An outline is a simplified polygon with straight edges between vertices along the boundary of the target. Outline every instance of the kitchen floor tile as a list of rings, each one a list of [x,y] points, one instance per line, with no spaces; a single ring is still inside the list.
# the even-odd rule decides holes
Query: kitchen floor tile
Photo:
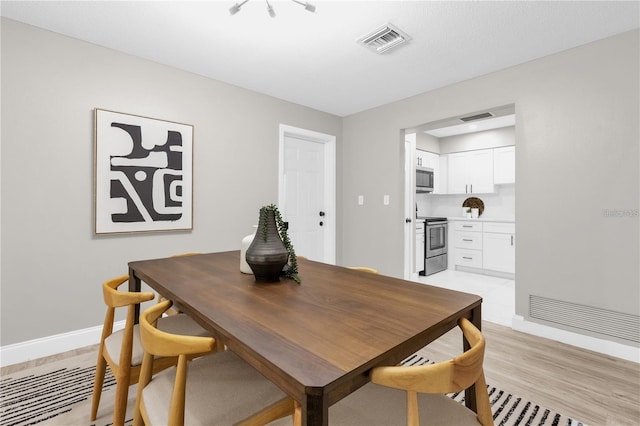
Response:
[[[460,271],[450,270],[449,269],[426,277],[420,276],[415,280],[421,283],[479,295],[483,298],[483,303],[482,312],[483,320],[511,327],[512,323],[512,319],[515,314],[515,281],[507,279]]]

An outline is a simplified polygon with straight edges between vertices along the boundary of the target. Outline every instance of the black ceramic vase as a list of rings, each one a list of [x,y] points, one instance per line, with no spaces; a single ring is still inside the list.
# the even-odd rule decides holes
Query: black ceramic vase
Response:
[[[260,214],[258,226],[255,236],[251,244],[247,249],[245,258],[253,273],[257,282],[278,282],[284,266],[287,264],[289,255],[287,250],[279,234],[275,219],[274,211],[268,209],[265,214]],[[266,225],[266,240],[264,231]]]

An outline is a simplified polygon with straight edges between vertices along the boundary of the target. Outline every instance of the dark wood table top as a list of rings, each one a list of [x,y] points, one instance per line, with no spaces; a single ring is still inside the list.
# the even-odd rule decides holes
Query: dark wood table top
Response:
[[[465,316],[480,327],[481,300],[479,296],[307,260],[299,259],[300,285],[283,277],[279,283],[256,283],[253,276],[239,273],[239,251],[130,262],[131,290],[140,290],[140,279],[166,297],[172,300],[220,339],[230,348],[303,405],[303,420],[308,424],[327,424],[328,407],[367,382],[367,372],[375,366],[396,364],[456,326],[458,318]]]

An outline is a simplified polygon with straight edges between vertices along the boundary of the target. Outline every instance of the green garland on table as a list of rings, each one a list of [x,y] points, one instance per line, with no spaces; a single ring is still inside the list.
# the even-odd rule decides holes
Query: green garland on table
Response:
[[[297,257],[293,246],[289,238],[286,225],[277,206],[270,204],[271,205],[263,206],[260,210],[261,223],[263,224],[261,231],[264,241],[267,242],[267,213],[270,211],[274,212],[275,219],[279,234],[289,254],[289,268],[285,271],[285,276],[293,280],[300,285],[301,279],[298,273],[298,268]]]

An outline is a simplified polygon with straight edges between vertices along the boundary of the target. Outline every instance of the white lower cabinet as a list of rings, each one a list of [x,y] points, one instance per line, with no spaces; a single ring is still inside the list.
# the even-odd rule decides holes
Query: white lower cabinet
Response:
[[[461,266],[477,268],[482,268],[482,259],[483,255],[482,250],[483,245],[482,238],[483,238],[482,229],[483,223],[479,222],[475,222],[455,221],[454,226],[455,262],[456,266]]]
[[[509,223],[486,223],[483,233],[483,259],[482,266],[484,269],[515,274],[515,224]]]
[[[483,236],[481,232],[472,232],[458,231],[455,235],[455,247],[461,249],[482,250],[483,246]]]
[[[515,274],[515,224],[510,222],[455,221],[453,228],[455,234],[453,238],[455,266],[474,268],[480,272],[489,274],[496,272],[501,274]]]
[[[456,248],[456,265],[477,268],[482,268],[483,263],[482,259],[483,255],[481,250],[474,250],[462,249]]]
[[[425,266],[425,226],[424,222],[417,222],[416,225],[415,245],[416,243],[415,252],[415,265],[414,272],[418,273],[424,270]]]

